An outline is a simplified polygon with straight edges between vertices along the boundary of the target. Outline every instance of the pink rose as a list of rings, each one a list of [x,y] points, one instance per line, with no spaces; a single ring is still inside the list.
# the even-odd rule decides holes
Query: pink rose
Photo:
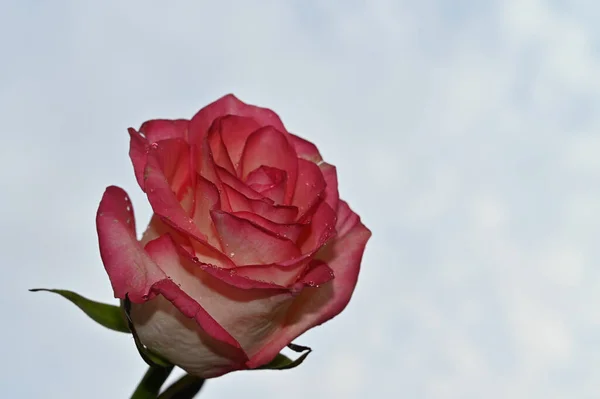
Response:
[[[118,187],[108,187],[99,206],[96,220],[101,255],[116,297],[132,301],[131,318],[139,339],[147,348],[193,375],[206,378],[215,377],[235,370],[256,368],[269,362],[287,345],[304,332],[336,316],[348,304],[356,284],[363,252],[371,233],[343,200],[339,200],[335,167],[324,162],[315,145],[288,132],[277,115],[271,110],[245,104],[231,94],[201,109],[191,120],[152,120],[144,123],[138,131],[130,129],[130,155],[137,180],[152,206],[154,214],[141,240],[137,241],[133,210],[128,195]]]

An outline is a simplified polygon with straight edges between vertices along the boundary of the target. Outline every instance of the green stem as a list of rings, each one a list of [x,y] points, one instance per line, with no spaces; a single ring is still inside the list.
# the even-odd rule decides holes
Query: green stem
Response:
[[[195,397],[202,387],[205,381],[204,379],[186,374],[174,383],[161,394],[157,399],[190,399]]]
[[[157,399],[161,387],[170,374],[174,366],[169,367],[149,367],[149,368],[133,393],[130,399]]]

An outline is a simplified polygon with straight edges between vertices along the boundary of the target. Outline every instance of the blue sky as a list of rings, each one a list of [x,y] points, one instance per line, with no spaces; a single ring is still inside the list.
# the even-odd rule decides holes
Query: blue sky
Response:
[[[4,396],[12,398],[127,398],[146,368],[129,337],[101,329],[59,297],[26,292],[30,287],[69,288],[97,300],[110,301],[113,295],[99,257],[93,217],[104,188],[115,183],[130,192],[141,229],[151,212],[136,183],[129,161],[127,128],[157,117],[188,117],[221,95],[232,92],[245,101],[273,108],[291,131],[316,143],[327,161],[338,166],[341,192],[374,233],[366,252],[360,282],[349,309],[333,321],[300,337],[297,342],[315,349],[303,366],[288,372],[239,372],[208,382],[200,397],[208,399],[241,396],[248,398],[362,398],[499,399],[596,398],[600,396],[600,245],[600,111],[599,5],[589,1],[500,0],[496,1],[395,0],[345,1],[172,1],[7,1],[0,2],[0,91],[2,208],[0,305],[4,312],[0,340],[3,344],[0,372]]]

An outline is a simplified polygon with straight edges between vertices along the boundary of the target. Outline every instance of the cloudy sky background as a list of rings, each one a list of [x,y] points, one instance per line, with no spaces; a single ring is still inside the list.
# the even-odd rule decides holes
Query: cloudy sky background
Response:
[[[318,144],[327,161],[338,166],[341,193],[375,233],[366,251],[360,283],[349,308],[336,319],[296,340],[315,349],[303,366],[292,371],[235,373],[206,383],[200,398],[358,398],[495,399],[600,398],[600,90],[600,5],[590,0],[427,0],[163,1],[1,0],[0,5],[1,262],[0,385],[5,398],[127,398],[146,368],[128,336],[102,329],[60,297],[26,292],[31,287],[66,288],[98,300],[111,301],[112,293],[98,254],[94,217],[104,187],[115,183],[130,192],[141,228],[151,212],[135,181],[128,157],[127,128],[156,117],[191,117],[200,107],[231,91],[244,101],[274,108],[290,130]]]

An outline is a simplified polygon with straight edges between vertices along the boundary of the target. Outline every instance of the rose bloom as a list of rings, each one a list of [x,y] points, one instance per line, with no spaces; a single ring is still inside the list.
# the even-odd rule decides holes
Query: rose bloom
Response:
[[[243,103],[231,94],[201,109],[191,120],[153,120],[143,123],[138,132],[130,128],[130,156],[138,183],[147,196],[154,213],[141,241],[137,239],[133,210],[129,197],[122,189],[111,185],[105,192],[97,212],[97,227],[101,256],[116,298],[131,300],[130,318],[140,341],[150,350],[193,375],[209,379],[236,370],[255,368],[268,363],[287,345],[304,332],[333,318],[347,306],[356,285],[363,251],[371,233],[344,201],[339,198],[335,166],[325,163],[313,144],[288,132],[277,115],[271,110]]]

